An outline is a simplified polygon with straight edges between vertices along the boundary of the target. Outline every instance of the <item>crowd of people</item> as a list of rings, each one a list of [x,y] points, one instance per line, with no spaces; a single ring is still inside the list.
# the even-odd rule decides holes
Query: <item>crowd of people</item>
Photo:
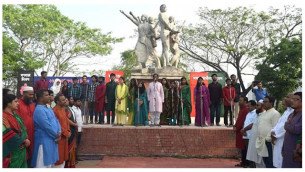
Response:
[[[216,111],[216,126],[220,126],[220,106],[224,104],[224,124],[228,127],[232,127],[236,135],[236,147],[241,150],[241,162],[235,166],[246,167],[265,167],[269,168],[276,167],[301,167],[302,143],[301,139],[302,131],[302,92],[288,95],[283,102],[284,111],[283,116],[273,108],[275,101],[262,86],[261,82],[253,82],[251,88],[257,100],[248,100],[247,96],[242,95],[235,75],[231,75],[230,79],[226,79],[226,86],[222,88],[221,84],[217,82],[217,75],[213,74],[211,83],[207,86],[203,83],[203,78],[199,76],[196,87],[190,88],[186,78],[182,77],[180,81],[167,81],[166,77],[159,82],[159,74],[153,74],[153,80],[146,89],[144,82],[132,78],[128,87],[125,83],[125,78],[120,76],[119,83],[115,82],[115,74],[110,74],[110,82],[105,84],[105,77],[91,76],[92,84],[88,84],[86,74],[82,78],[82,83],[78,85],[78,79],[73,77],[73,83],[70,87],[66,80],[61,83],[59,79],[55,80],[52,87],[48,89],[47,73],[43,71],[40,79],[36,82],[34,87],[23,87],[22,97],[18,99],[9,89],[3,89],[3,167],[21,168],[31,167],[74,168],[77,161],[82,160],[78,156],[78,148],[81,142],[82,129],[83,125],[92,124],[110,124],[118,126],[130,125],[141,126],[148,126],[175,125],[186,126],[191,124],[190,112],[194,109],[196,113],[194,125],[201,127],[214,126]],[[194,89],[194,97],[195,107],[192,107],[191,98],[191,90]],[[107,122],[103,119],[106,110]],[[230,124],[227,120],[229,112]],[[259,88],[254,88],[255,84]]]
[[[302,119],[302,92],[295,92],[297,93],[287,95],[287,97],[282,101],[282,105],[285,111],[282,115],[274,108],[275,99],[273,97],[267,96],[257,102],[253,100],[248,101],[248,97],[240,96],[239,101],[240,110],[235,126],[234,124],[233,129],[236,133],[236,147],[241,150],[241,162],[235,166],[258,168],[301,168],[302,166]]]

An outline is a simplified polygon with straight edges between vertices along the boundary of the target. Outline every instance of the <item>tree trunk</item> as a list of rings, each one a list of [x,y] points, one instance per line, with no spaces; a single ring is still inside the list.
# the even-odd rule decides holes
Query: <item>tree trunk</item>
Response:
[[[238,68],[237,70],[237,76],[239,80],[240,85],[242,90],[241,92],[245,92],[246,89],[245,88],[241,74],[240,70]]]
[[[59,67],[60,69],[60,62],[58,58],[57,60],[57,64],[56,71],[57,69],[56,74],[56,76],[59,77],[60,73],[59,69],[60,71]]]

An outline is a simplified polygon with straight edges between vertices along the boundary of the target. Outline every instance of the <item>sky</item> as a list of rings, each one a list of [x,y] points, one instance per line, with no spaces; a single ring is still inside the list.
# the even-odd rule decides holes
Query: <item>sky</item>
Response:
[[[58,1],[46,0],[42,3],[51,4],[55,4],[62,14],[76,21],[81,21],[86,23],[91,28],[97,28],[101,29],[103,33],[111,32],[113,37],[124,37],[124,42],[113,45],[113,50],[111,54],[106,56],[96,56],[89,60],[86,58],[80,58],[74,61],[82,71],[87,71],[83,73],[86,74],[93,69],[97,70],[101,69],[105,71],[110,70],[115,65],[120,65],[120,53],[127,50],[134,49],[138,38],[134,36],[136,27],[132,22],[119,12],[120,9],[127,13],[131,11],[137,16],[144,14],[158,18],[160,4],[167,4],[167,16],[174,16],[179,21],[185,21],[186,25],[191,23],[194,24],[198,23],[199,18],[196,13],[200,7],[207,7],[210,9],[221,9],[234,8],[240,6],[251,7],[258,11],[266,11],[271,6],[275,8],[282,8],[286,5],[294,5],[297,7],[301,7],[302,3],[298,0],[261,0],[257,1],[243,0],[191,0],[186,1],[168,0],[113,0],[109,1],[103,0],[87,0],[85,1],[73,0]],[[2,3],[9,3],[13,4],[20,3],[36,3],[37,1],[4,0]],[[212,70],[212,68],[202,68],[200,64],[195,64],[195,71]],[[161,41],[158,41],[157,53],[161,56]],[[248,73],[255,73],[257,72],[251,68],[246,69]],[[235,72],[229,65],[228,69],[230,74]],[[252,80],[251,76],[248,81]],[[67,74],[72,76],[74,74]]]

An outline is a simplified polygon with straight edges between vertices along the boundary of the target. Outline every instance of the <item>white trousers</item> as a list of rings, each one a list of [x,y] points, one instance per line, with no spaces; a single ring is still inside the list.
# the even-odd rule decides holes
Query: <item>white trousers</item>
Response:
[[[261,160],[261,163],[256,163],[256,168],[266,168],[263,160]]]
[[[160,112],[150,112],[150,117],[151,125],[159,125],[160,121]]]
[[[65,164],[65,160],[63,163],[59,165],[56,165],[52,168],[64,168]]]
[[[235,123],[238,117],[239,109],[239,102],[234,102],[234,108],[233,106],[234,111],[232,112],[234,116],[235,120]]]
[[[36,168],[54,168],[54,164],[53,164],[46,166],[44,165],[43,156],[43,145],[40,145],[39,147],[37,159]]]

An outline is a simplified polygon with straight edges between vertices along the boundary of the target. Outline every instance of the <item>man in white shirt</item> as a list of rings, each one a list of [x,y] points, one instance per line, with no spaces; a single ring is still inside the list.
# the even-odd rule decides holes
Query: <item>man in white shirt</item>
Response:
[[[251,130],[253,125],[253,123],[257,115],[256,112],[256,101],[254,100],[250,100],[247,104],[247,105],[249,112],[246,117],[243,128],[240,132],[243,134],[243,138],[245,142],[245,147],[246,151],[248,149],[249,139],[251,134]],[[254,165],[253,161],[248,161],[247,164],[250,167],[255,167],[255,163]]]
[[[81,106],[81,102],[80,98],[74,98],[74,104],[72,108],[73,113],[74,112],[76,120],[78,127],[77,141],[76,148],[76,156],[78,161],[81,161],[81,159],[77,156],[78,148],[80,144],[82,133],[82,128],[83,124],[82,113],[80,108]]]
[[[256,162],[255,163],[256,168],[265,168],[265,166],[261,156],[257,154],[256,143],[257,135],[259,122],[261,117],[262,117],[262,114],[265,113],[265,109],[263,107],[263,100],[261,100],[257,102],[256,111],[256,117],[253,122],[253,124],[251,128],[251,134],[249,137],[249,141],[247,153],[246,159],[250,161]]]
[[[290,114],[294,112],[294,109],[291,108],[292,102],[291,98],[293,97],[293,94],[290,94],[286,96],[286,97],[282,102],[283,108],[286,109],[286,110],[278,121],[278,122],[275,127],[271,130],[271,135],[272,143],[274,146],[273,159],[273,163],[274,167],[279,168],[283,167],[282,166],[283,157],[282,154],[282,149],[285,135],[286,131],[284,128],[285,123],[287,120]]]
[[[274,168],[273,163],[273,148],[271,142],[271,136],[270,134],[272,129],[274,128],[278,121],[281,116],[279,112],[275,110],[273,106],[275,101],[274,97],[266,96],[263,101],[263,105],[266,110],[266,111],[262,116],[259,122],[256,144],[256,146],[258,155],[262,156],[267,169],[268,168]]]
[[[151,120],[151,126],[160,126],[160,114],[162,111],[162,105],[164,101],[164,96],[163,87],[162,85],[158,80],[159,75],[157,74],[153,74],[153,82],[150,83],[147,91],[147,95],[149,103],[149,110],[151,117],[150,122]]]

